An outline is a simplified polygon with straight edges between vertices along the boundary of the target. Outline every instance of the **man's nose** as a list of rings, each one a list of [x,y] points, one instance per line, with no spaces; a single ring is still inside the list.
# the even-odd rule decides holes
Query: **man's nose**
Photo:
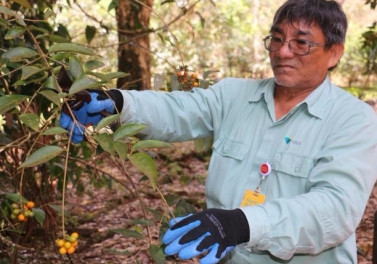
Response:
[[[279,57],[290,57],[294,56],[294,54],[291,50],[290,48],[290,44],[289,41],[284,41],[283,45],[281,47],[276,53]]]

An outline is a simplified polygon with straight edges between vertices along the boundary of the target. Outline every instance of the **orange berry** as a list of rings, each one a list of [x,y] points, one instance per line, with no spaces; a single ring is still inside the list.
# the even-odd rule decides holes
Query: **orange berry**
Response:
[[[72,246],[75,247],[78,245],[78,241],[76,241],[72,243]]]
[[[196,87],[200,86],[199,85],[199,83],[198,82],[194,82],[193,86]]]
[[[65,255],[67,253],[67,249],[65,247],[61,247],[59,250],[59,252],[61,255]]]
[[[67,251],[68,254],[73,254],[75,251],[75,247],[71,246],[73,247],[68,248]]]
[[[28,201],[26,204],[26,206],[29,208],[27,209],[31,209],[35,207],[35,203],[32,201]]]
[[[72,243],[67,241],[64,243],[64,247],[67,249],[69,249],[72,245]]]
[[[57,238],[56,243],[58,247],[63,247],[64,246],[65,240],[63,239],[58,239]]]
[[[26,218],[24,214],[20,213],[18,216],[18,220],[22,222],[27,220],[26,219]]]
[[[76,232],[74,232],[70,235],[73,237],[78,238],[79,236],[80,235]]]

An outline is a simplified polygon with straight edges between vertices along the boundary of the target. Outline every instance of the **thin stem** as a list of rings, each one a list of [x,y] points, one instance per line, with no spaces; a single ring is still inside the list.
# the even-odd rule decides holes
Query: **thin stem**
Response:
[[[65,198],[66,184],[68,167],[69,153],[70,149],[71,139],[74,127],[73,125],[72,127],[68,141],[66,154],[64,168],[63,182],[62,193],[62,229],[63,237],[65,234]]]

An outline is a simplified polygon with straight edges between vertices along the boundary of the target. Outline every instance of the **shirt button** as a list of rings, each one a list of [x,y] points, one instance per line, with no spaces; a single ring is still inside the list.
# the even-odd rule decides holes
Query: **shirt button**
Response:
[[[295,172],[299,172],[300,171],[299,167],[295,167],[294,170]]]

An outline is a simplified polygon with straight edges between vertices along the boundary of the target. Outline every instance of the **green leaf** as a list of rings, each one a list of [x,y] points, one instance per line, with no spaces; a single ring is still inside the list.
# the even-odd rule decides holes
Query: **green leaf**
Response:
[[[154,261],[155,263],[160,264],[164,264],[166,263],[165,259],[165,255],[161,247],[160,247],[156,245],[151,244],[149,248],[149,254]]]
[[[48,90],[43,90],[39,93],[41,94],[45,97],[50,101],[57,105],[61,105],[60,98],[59,94],[58,94],[52,90],[46,89]]]
[[[144,238],[144,236],[138,232],[133,230],[122,228],[118,228],[120,229],[110,229],[109,231],[123,235],[127,237],[138,238]]]
[[[44,14],[44,19],[46,20],[51,17],[56,17],[56,15],[51,9],[47,9]]]
[[[52,89],[58,91],[59,91],[59,89],[57,85],[57,81],[55,76],[50,76],[50,78],[49,76],[45,82],[44,81],[43,87]]]
[[[127,159],[128,147],[126,143],[118,141],[115,141],[113,144],[114,148],[116,152],[122,160],[126,160]]]
[[[37,208],[33,208],[32,210],[34,214],[34,217],[41,226],[43,227],[43,224],[45,219],[45,215],[46,215],[44,210]]]
[[[133,145],[132,149],[135,150],[149,148],[167,148],[172,147],[172,145],[168,143],[156,140],[141,140],[143,141],[139,141],[134,145]]]
[[[115,114],[104,118],[99,122],[95,128],[96,133],[97,132],[103,128],[112,124],[120,117],[120,114]]]
[[[44,69],[38,67],[32,66],[26,66],[22,67],[22,73],[21,80],[25,80],[29,78],[29,77],[34,75],[44,70]]]
[[[12,109],[20,104],[29,97],[26,96],[17,94],[13,94],[11,95],[7,95],[0,97],[0,114],[4,114],[6,112]]]
[[[9,49],[8,51],[3,54],[2,53],[2,58],[5,59],[9,60],[11,62],[19,62],[23,60],[23,59],[35,57],[39,54],[37,52],[31,49],[23,47],[17,47],[15,48]]]
[[[68,43],[66,42],[70,40],[66,37],[61,36],[56,34],[53,34],[49,35],[49,37],[50,41],[62,44]],[[74,51],[68,51],[66,52],[71,52],[71,53]],[[67,55],[67,56],[71,56],[69,55],[71,54]]]
[[[112,10],[112,9],[116,9],[117,8],[119,4],[119,0],[112,0],[108,7],[108,11],[107,9],[108,12]]]
[[[104,67],[105,65],[102,61],[94,60],[90,60],[88,61],[84,64],[84,68],[88,71],[90,71]]]
[[[147,127],[145,126],[147,125],[140,124],[131,123],[123,125],[115,131],[114,136],[114,141],[122,139],[122,138],[135,135],[140,132]]]
[[[137,153],[133,154],[128,157],[131,163],[139,170],[148,177],[153,188],[155,189],[157,186],[158,173],[156,164],[152,157],[151,157],[145,153]]]
[[[50,204],[47,206],[53,209],[53,210],[59,214],[62,214],[63,211],[61,206],[59,205],[54,204]]]
[[[0,26],[5,28],[9,28],[10,24],[9,21],[6,20],[1,17],[0,18]]]
[[[6,194],[6,198],[11,201],[17,203],[21,201],[21,199],[23,203],[26,203],[28,200],[24,197],[17,193],[13,193],[9,192],[7,193]]]
[[[174,0],[166,0],[162,2],[161,1],[161,5],[168,3],[171,3],[176,1]]]
[[[67,52],[83,54],[88,55],[94,55],[94,52],[89,48],[85,47],[85,46],[74,43],[56,43],[52,45],[49,50],[49,53],[60,52]]]
[[[106,82],[110,82],[113,78],[114,79],[125,77],[129,75],[129,74],[122,72],[114,72],[105,74],[96,72],[91,72],[87,74],[90,74],[97,77],[102,80]]]
[[[48,145],[41,148],[32,153],[20,166],[20,168],[31,167],[36,166],[45,162],[59,155],[63,150],[63,149],[57,146]]]
[[[40,119],[38,115],[33,113],[25,113],[27,114],[22,114],[19,116],[21,121],[25,124],[31,128],[35,131],[39,131],[39,129]]]
[[[134,219],[130,220],[130,224],[135,225],[150,226],[154,226],[154,222],[148,219],[147,219],[141,218],[143,219]]]
[[[90,26],[88,25],[85,30],[85,34],[87,42],[90,43],[93,39],[96,34],[96,28],[94,26]]]
[[[11,28],[10,28],[7,32],[4,37],[4,39],[9,40],[14,39],[20,36],[24,33],[26,29],[23,27],[19,26],[15,26]]]
[[[52,56],[51,57],[52,60],[61,61],[63,61],[73,55],[69,53],[57,53]]]
[[[43,132],[42,135],[53,135],[64,134],[68,133],[68,131],[60,127],[54,127],[52,128],[51,128]]]
[[[16,14],[16,23],[22,26],[26,27],[27,26],[23,19],[20,15]]]
[[[90,78],[86,75],[84,75],[78,79],[75,80],[72,85],[69,91],[69,94],[74,94],[78,92],[86,89],[93,88],[97,87],[99,84],[100,83],[95,80]]]
[[[71,56],[69,59],[69,65],[70,71],[74,78],[77,79],[81,76],[83,75],[83,69],[81,61],[75,56]]]
[[[5,15],[15,16],[15,13],[6,7],[4,6],[0,6],[0,13],[7,14]]]
[[[112,136],[108,134],[104,133],[102,133],[94,136],[95,139],[103,149],[104,150],[107,152],[108,152],[113,155],[115,154],[114,146],[113,145]]]
[[[30,27],[29,25],[29,29],[33,31],[37,31],[45,34],[48,34],[49,32],[47,29],[35,26],[36,25],[31,25]]]

